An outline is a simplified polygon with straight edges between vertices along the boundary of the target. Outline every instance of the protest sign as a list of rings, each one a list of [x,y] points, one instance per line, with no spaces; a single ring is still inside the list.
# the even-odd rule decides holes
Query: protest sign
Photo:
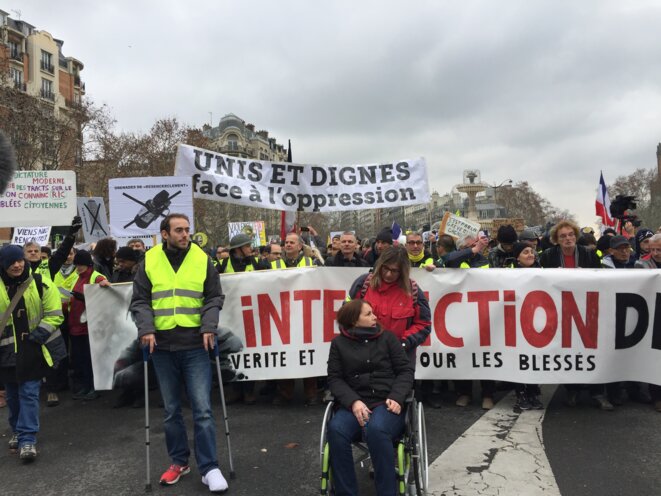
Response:
[[[97,241],[102,238],[109,236],[110,233],[104,201],[102,197],[90,197],[86,198],[80,197],[77,200],[78,215],[81,217],[83,223],[82,230],[85,241],[89,243]]]
[[[289,211],[325,212],[371,208],[384,208],[425,203],[429,202],[429,193],[426,164],[423,158],[368,165],[324,166],[305,164],[281,163],[238,158],[186,145],[179,145],[174,174],[178,176],[192,177],[194,197],[254,207]]]
[[[264,221],[255,221],[253,222],[232,222],[228,224],[229,239],[231,240],[236,234],[247,234],[252,240],[251,247],[258,247],[266,244],[266,229]]]
[[[480,229],[480,224],[446,211],[441,221],[439,229],[439,234],[447,234],[456,238],[460,239],[466,236],[476,236]]]
[[[14,228],[11,244],[23,245],[30,241],[35,242],[41,246],[48,246],[51,228],[50,226],[43,227],[18,227]]]
[[[16,226],[37,227],[47,224],[52,226],[69,225],[76,214],[76,179],[74,171],[17,171],[8,185],[4,194],[0,196],[0,227],[12,227]]]
[[[147,177],[110,179],[109,184],[110,216],[110,228],[113,236],[137,237],[160,234],[160,222],[169,213],[181,213],[187,215],[190,221],[191,232],[195,232],[194,228],[193,205],[191,193],[191,178],[165,176],[167,177]]]
[[[657,271],[628,271],[543,269],[437,270],[433,273],[413,268],[412,276],[429,297],[433,329],[428,340],[417,349],[416,377],[422,379],[488,379],[528,383],[601,383],[633,381],[661,384],[661,294],[657,294],[661,276]],[[251,380],[325,376],[330,341],[338,333],[334,317],[353,281],[366,270],[347,268],[323,268],[268,271],[220,275],[226,297],[219,324],[233,330],[245,345],[243,351],[230,356],[233,366]],[[130,295],[124,304],[104,313],[104,319],[95,321],[111,330],[124,322]],[[99,309],[88,299],[88,318]],[[93,292],[105,290],[92,285]],[[107,301],[93,300],[107,307]]]

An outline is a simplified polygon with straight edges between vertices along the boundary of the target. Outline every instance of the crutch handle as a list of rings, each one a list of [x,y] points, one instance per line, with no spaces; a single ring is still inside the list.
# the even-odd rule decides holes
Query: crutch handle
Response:
[[[214,337],[215,341],[213,350],[214,356],[214,357],[218,358],[219,356],[219,342],[218,337],[216,334]]]
[[[149,350],[149,346],[143,346],[142,349],[142,353],[143,361],[146,362],[149,360],[150,355]]]

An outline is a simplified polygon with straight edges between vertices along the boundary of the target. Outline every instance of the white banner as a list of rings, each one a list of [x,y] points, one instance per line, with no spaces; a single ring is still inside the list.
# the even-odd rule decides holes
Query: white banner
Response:
[[[430,273],[415,268],[411,275],[429,295],[433,327],[430,340],[418,348],[416,377],[422,379],[488,379],[529,383],[606,383],[620,381],[637,381],[661,384],[661,293],[655,293],[661,285],[661,271],[629,270],[501,269],[478,270],[440,269]],[[337,332],[335,313],[342,303],[351,284],[365,270],[345,268],[312,268],[220,275],[226,298],[220,322],[243,340],[245,350],[230,357],[235,368],[253,380],[325,376],[330,342]],[[127,305],[112,304],[102,298],[87,300],[91,342],[94,322],[110,330],[99,334],[110,336],[115,327],[125,325]],[[96,292],[102,294],[103,288],[92,286],[86,293]],[[102,312],[102,318],[93,320],[94,312]]]
[[[11,244],[22,245],[32,240],[41,246],[48,246],[51,228],[51,226],[46,226],[42,227],[18,227],[14,228]]]
[[[84,237],[86,243],[95,242],[105,237],[110,236],[110,229],[108,223],[104,201],[102,197],[78,197],[77,202],[78,214],[81,218],[83,223],[82,230]]]
[[[280,163],[237,158],[186,145],[179,145],[174,175],[192,177],[194,197],[255,207],[290,211],[325,212],[411,205],[430,202],[426,165],[424,158],[365,165],[336,165],[322,166],[306,164]]]
[[[37,227],[46,224],[57,226],[70,225],[73,218],[77,213],[76,202],[76,179],[74,171],[17,171],[4,194],[0,196],[0,227],[9,227],[20,226]]]
[[[113,236],[122,237],[141,237],[160,234],[160,222],[169,213],[181,213],[187,215],[190,220],[191,233],[195,232],[194,227],[193,204],[191,190],[191,177],[158,177],[119,178],[109,180],[110,220],[110,228]]]

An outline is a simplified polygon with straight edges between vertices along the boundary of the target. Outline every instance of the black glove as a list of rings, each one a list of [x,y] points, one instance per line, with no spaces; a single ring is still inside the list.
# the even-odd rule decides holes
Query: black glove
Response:
[[[46,330],[40,327],[38,327],[30,333],[28,337],[30,340],[39,344],[45,344],[48,339],[50,338],[51,334]]]
[[[81,217],[77,216],[75,216],[72,222],[68,232],[68,235],[75,236],[82,226],[82,221]]]
[[[75,291],[73,291],[72,294],[72,296],[76,299],[80,301],[85,302],[85,298],[83,293]]]

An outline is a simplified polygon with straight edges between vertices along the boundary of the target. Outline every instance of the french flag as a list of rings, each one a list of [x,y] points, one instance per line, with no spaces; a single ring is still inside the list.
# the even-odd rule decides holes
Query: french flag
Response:
[[[614,227],[615,224],[610,215],[610,202],[607,188],[603,176],[603,172],[601,172],[598,190],[595,204],[596,210],[596,215],[599,216],[604,227]]]

